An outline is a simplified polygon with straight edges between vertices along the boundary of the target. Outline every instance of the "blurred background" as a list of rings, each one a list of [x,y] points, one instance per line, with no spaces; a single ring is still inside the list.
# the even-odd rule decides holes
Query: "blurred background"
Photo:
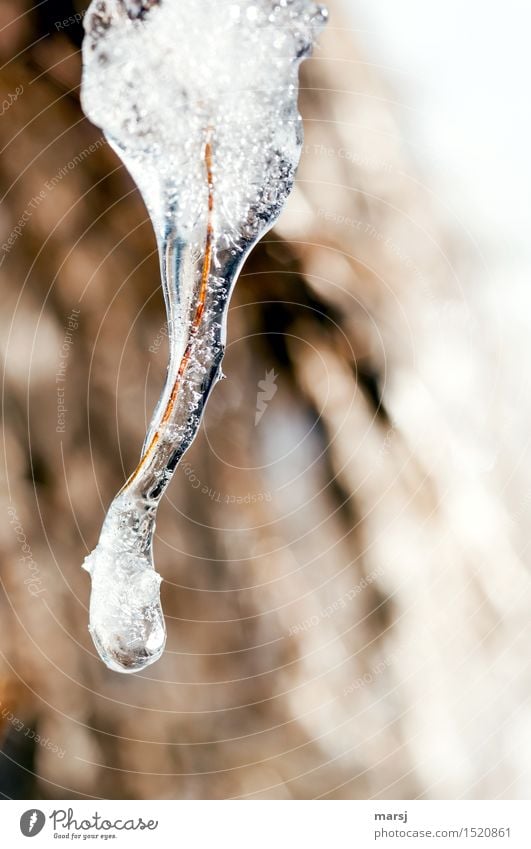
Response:
[[[530,601],[528,530],[531,513],[529,430],[529,115],[525,88],[531,69],[524,42],[528,14],[524,4],[450,3],[330,1],[330,25],[302,74],[301,107],[307,136],[296,188],[276,229],[255,249],[232,298],[224,381],[212,395],[199,436],[178,469],[159,515],[155,555],[168,627],[168,649],[160,662],[134,677],[117,675],[100,663],[87,631],[89,579],[80,564],[96,543],[107,506],[138,460],[147,423],[165,376],[167,340],[154,239],[144,206],[124,169],[79,106],[83,2],[3,0],[0,9],[0,252],[3,463],[0,495],[0,792],[4,798],[528,798],[531,788],[528,748],[531,742]]]

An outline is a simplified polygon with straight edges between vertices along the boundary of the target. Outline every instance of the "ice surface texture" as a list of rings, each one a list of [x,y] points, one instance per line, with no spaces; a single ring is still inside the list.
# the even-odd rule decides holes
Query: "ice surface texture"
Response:
[[[170,354],[167,379],[145,440],[139,465],[111,505],[96,549],[84,562],[92,577],[90,629],[99,654],[111,669],[132,673],[159,659],[165,645],[165,629],[159,596],[160,576],[154,571],[152,549],[157,506],[179,460],[195,437],[208,396],[219,377],[226,336],[226,315],[232,289],[248,252],[276,220],[290,192],[302,145],[302,128],[297,106],[299,62],[310,53],[315,37],[327,18],[325,9],[308,0],[93,0],[84,21],[82,105],[87,115],[102,131],[131,173],[144,197],[157,237],[167,314]]]

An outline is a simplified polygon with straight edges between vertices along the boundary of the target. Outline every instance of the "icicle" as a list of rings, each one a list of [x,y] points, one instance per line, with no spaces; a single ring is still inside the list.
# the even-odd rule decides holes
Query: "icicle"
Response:
[[[83,564],[92,576],[90,631],[99,653],[110,669],[134,673],[160,658],[166,637],[159,592],[161,577],[154,571],[152,547],[158,503],[179,461],[195,437],[208,396],[221,373],[229,298],[245,258],[259,239],[274,224],[290,192],[302,145],[301,120],[297,109],[298,65],[310,52],[315,36],[328,17],[324,8],[306,0],[93,0],[85,19],[82,102],[85,113],[101,129],[138,184],[147,205],[157,237],[168,322],[170,357],[166,383],[146,437],[139,465],[110,506],[97,547]]]

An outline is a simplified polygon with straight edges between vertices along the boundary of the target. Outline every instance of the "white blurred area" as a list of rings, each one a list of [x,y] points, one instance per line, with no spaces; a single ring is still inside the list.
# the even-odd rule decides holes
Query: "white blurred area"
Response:
[[[359,31],[368,56],[395,90],[397,115],[412,157],[428,176],[440,199],[470,230],[490,259],[519,264],[530,259],[531,192],[531,111],[529,105],[531,7],[523,0],[510,0],[503,4],[478,0],[426,3],[421,0],[375,0],[346,0],[355,30]]]
[[[419,460],[434,486],[436,504],[424,520],[387,505],[372,514],[375,558],[398,557],[401,565],[387,578],[390,592],[406,612],[396,630],[400,643],[411,647],[412,664],[406,675],[415,717],[407,733],[431,795],[530,798],[531,774],[524,752],[531,742],[531,722],[527,708],[531,691],[530,636],[531,416],[531,182],[529,81],[531,77],[530,5],[513,0],[502,5],[476,0],[427,3],[423,0],[343,0],[347,18],[370,74],[384,85],[369,99],[361,86],[338,119],[353,137],[372,138],[376,149],[387,132],[400,151],[401,162],[372,181],[365,200],[378,227],[403,245],[403,254],[416,262],[398,298],[406,319],[402,328],[397,320],[386,340],[385,361],[390,367],[383,392],[386,405],[411,451],[407,475]],[[388,212],[386,186],[397,184],[396,222]],[[393,291],[401,271],[391,268],[383,277]],[[379,112],[387,107],[393,122],[386,126],[379,119]],[[352,253],[361,255],[357,233],[351,237]],[[379,252],[383,268],[386,261],[384,241]],[[411,341],[412,357],[403,355]]]
[[[431,207],[442,232],[454,240],[450,259],[455,277],[452,312],[455,321],[446,327],[453,342],[445,346],[440,333],[422,341],[417,337],[421,379],[432,396],[438,396],[448,422],[453,425],[458,468],[478,481],[477,495],[490,491],[494,502],[489,510],[488,527],[499,526],[524,561],[529,562],[527,530],[531,521],[531,452],[529,446],[531,355],[531,111],[529,104],[531,6],[521,0],[510,0],[502,5],[478,0],[426,3],[421,0],[376,0],[346,0],[347,17],[370,65],[386,86],[408,172],[431,197]],[[418,395],[407,380],[402,401],[420,435],[428,425],[408,396]],[[462,520],[470,532],[477,521],[479,537],[487,517],[471,508],[475,499],[465,497],[471,514]]]

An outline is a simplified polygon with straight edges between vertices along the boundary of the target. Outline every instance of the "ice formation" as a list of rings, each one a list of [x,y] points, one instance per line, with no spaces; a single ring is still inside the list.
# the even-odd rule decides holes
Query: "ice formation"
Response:
[[[161,578],[154,570],[152,547],[158,503],[179,461],[196,434],[208,395],[219,378],[226,333],[226,317],[230,294],[246,256],[260,238],[275,222],[290,192],[302,145],[302,129],[297,107],[299,62],[310,53],[315,37],[328,16],[325,9],[310,0],[93,0],[84,21],[82,105],[88,117],[99,126],[138,184],[153,222],[159,249],[162,281],[168,318],[170,356],[166,382],[146,436],[139,465],[110,506],[97,547],[83,564],[91,575],[90,631],[100,656],[112,670],[134,673],[158,659],[164,650],[166,634],[159,593]]]

